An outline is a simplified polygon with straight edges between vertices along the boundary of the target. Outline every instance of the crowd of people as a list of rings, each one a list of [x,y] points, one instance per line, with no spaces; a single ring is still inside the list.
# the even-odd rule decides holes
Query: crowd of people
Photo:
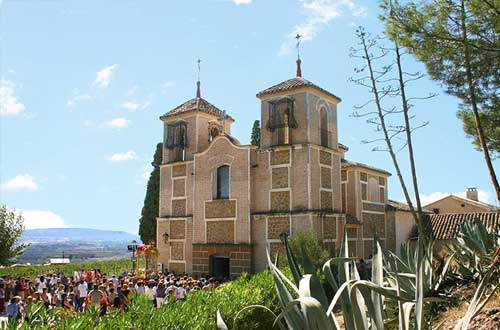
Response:
[[[111,309],[126,310],[132,295],[144,295],[155,307],[159,308],[163,305],[186,299],[187,295],[197,290],[205,290],[219,287],[219,282],[213,279],[197,278],[190,277],[185,274],[179,275],[167,272],[163,274],[152,274],[146,278],[129,273],[109,276],[98,269],[92,269],[87,271],[77,270],[71,276],[64,273],[51,273],[33,277],[0,277],[0,315],[7,315],[9,319],[14,318],[21,322],[24,317],[29,306],[36,303],[41,302],[48,308],[63,308],[73,312],[84,312],[89,310],[90,306],[98,307],[101,315],[105,315]]]

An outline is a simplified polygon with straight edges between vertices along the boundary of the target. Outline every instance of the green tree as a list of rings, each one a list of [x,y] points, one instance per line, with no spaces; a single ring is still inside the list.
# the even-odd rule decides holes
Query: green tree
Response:
[[[485,136],[486,143],[490,152],[492,158],[500,158],[500,110],[487,109],[481,111],[479,114]],[[457,115],[463,122],[463,128],[467,136],[472,139],[477,150],[481,151],[481,146],[478,137],[473,114],[469,111],[465,110],[460,110]]]
[[[251,139],[251,144],[256,146],[260,146],[260,122],[259,120],[255,120],[252,128]]]
[[[9,210],[4,204],[0,208],[0,265],[5,265],[11,263],[13,259],[23,253],[23,251],[30,245],[26,243],[16,245],[16,243],[23,233],[24,227],[24,220],[22,215],[16,215],[14,211]]]
[[[156,219],[159,214],[159,196],[160,174],[160,168],[159,166],[162,162],[162,157],[163,143],[157,143],[156,150],[151,164],[154,168],[149,178],[144,203],[139,221],[139,236],[144,243],[147,243],[152,240],[156,240]]]
[[[384,0],[381,5],[389,13],[381,18],[387,22],[387,34],[424,63],[431,78],[442,83],[447,93],[460,99],[463,114],[458,116],[464,120],[464,128],[467,134],[473,136],[483,155],[498,199],[500,202],[500,186],[492,163],[489,146],[494,147],[491,141],[498,139],[487,134],[496,133],[489,129],[489,123],[484,122],[497,117],[500,110],[500,61],[500,2],[490,0],[441,0],[411,1],[401,5],[395,0]]]

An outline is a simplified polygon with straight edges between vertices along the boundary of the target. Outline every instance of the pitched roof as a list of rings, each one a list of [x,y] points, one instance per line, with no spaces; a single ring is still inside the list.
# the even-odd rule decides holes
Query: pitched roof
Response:
[[[339,97],[324,89],[305,79],[301,77],[297,77],[290,79],[270,87],[256,94],[257,98],[262,96],[291,90],[296,89],[303,87],[311,87],[316,89],[327,94],[340,101],[342,100]]]
[[[432,214],[427,216],[427,220],[425,222],[425,228],[428,234],[431,234],[435,240],[447,240],[455,238],[458,233],[460,224],[464,223],[467,220],[477,220],[483,222],[488,229],[493,230],[500,230],[500,213],[496,212],[483,212],[481,213],[464,213]],[[418,236],[414,228],[414,237]]]
[[[449,195],[447,196],[442,198],[438,200],[428,204],[425,206],[428,206],[441,201],[445,199],[450,198],[454,199],[460,202],[463,202],[471,204],[476,206],[485,208],[492,212],[499,210],[497,206],[486,203],[480,201],[476,201],[471,199],[465,198],[459,196],[453,195]]]
[[[200,97],[195,98],[191,99],[169,111],[159,118],[162,119],[175,115],[188,112],[195,111],[200,111],[218,116],[222,116],[224,112],[209,102],[204,99]],[[226,119],[230,119],[234,120],[232,117],[226,114]]]
[[[387,201],[386,208],[387,211],[396,210],[406,211],[410,212],[411,211],[408,205],[408,204],[401,202],[393,200],[388,199]],[[428,213],[432,213],[432,211],[427,209],[423,208],[423,212]],[[415,208],[416,210],[416,206],[414,206]]]
[[[392,174],[391,173],[381,169],[371,166],[362,163],[351,161],[346,159],[342,159],[341,161],[341,165],[343,168],[354,167],[361,167],[375,171],[386,174],[390,176]]]

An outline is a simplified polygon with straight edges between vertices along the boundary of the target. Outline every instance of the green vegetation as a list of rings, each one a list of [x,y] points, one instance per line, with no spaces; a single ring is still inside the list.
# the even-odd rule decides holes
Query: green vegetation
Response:
[[[4,204],[0,208],[0,265],[5,265],[11,263],[14,258],[23,253],[24,249],[30,245],[28,244],[16,244],[16,242],[21,236],[24,229],[24,221],[21,215],[16,215],[14,211],[9,210]]]
[[[341,329],[352,330],[375,329],[379,330],[390,329],[396,326],[401,330],[429,328],[437,316],[435,312],[441,308],[447,308],[454,302],[446,292],[446,279],[457,277],[461,267],[467,267],[465,261],[471,258],[466,251],[462,257],[454,253],[440,259],[433,257],[433,242],[428,242],[425,246],[425,258],[420,258],[418,248],[408,245],[403,248],[402,256],[398,257],[388,251],[383,251],[378,241],[374,240],[374,253],[370,281],[360,279],[354,259],[348,257],[347,235],[344,231],[343,242],[338,256],[329,260],[323,265],[323,275],[335,293],[332,298],[324,288],[316,274],[316,269],[301,243],[302,257],[297,260],[285,235],[285,252],[293,279],[286,275],[268,258],[268,264],[274,279],[282,311],[275,316],[276,327],[283,329],[317,329],[334,330]],[[470,222],[461,226],[459,236],[455,244],[460,244],[463,250],[480,254],[479,259],[487,262],[477,262],[485,266],[480,282],[471,281],[477,288],[470,302],[466,312],[454,320],[457,329],[466,330],[472,323],[473,318],[477,317],[494,295],[500,284],[498,277],[500,270],[500,248],[491,240],[497,241],[500,233],[488,231],[484,226]],[[217,313],[218,329],[229,329],[223,319],[228,319],[222,310]],[[273,315],[265,306],[253,306],[265,311]],[[423,303],[422,308],[417,308],[419,300]]]
[[[252,128],[251,137],[251,144],[255,146],[260,146],[260,122],[259,120],[255,120]]]
[[[60,265],[27,266],[14,267],[0,268],[0,276],[11,276],[15,277],[22,276],[34,276],[43,274],[64,272],[66,274],[71,274],[78,269],[100,269],[103,273],[112,274],[119,274],[130,269],[131,267],[131,261],[127,259],[122,259],[118,260],[102,261],[77,263],[72,264]]]
[[[466,0],[406,1],[402,3],[390,0],[382,0],[382,6],[386,12],[382,18],[386,23],[386,32],[388,36],[425,64],[430,78],[441,83],[447,93],[456,97],[462,102],[459,117],[463,120],[465,133],[474,138],[474,144],[482,151],[499,203],[500,201],[500,186],[491,160],[498,151],[499,129],[493,124],[499,118],[500,108],[500,55],[500,5],[499,1],[483,0]]]
[[[132,329],[216,329],[216,310],[218,309],[228,318],[234,318],[243,307],[254,304],[264,304],[272,310],[277,311],[279,307],[271,274],[267,271],[251,277],[244,275],[235,281],[224,284],[217,289],[196,292],[188,295],[185,301],[172,302],[158,310],[151,305],[143,296],[132,299],[128,312],[121,313],[117,310],[112,310],[107,316],[99,318],[97,310],[86,313],[71,313],[59,308],[47,310],[43,305],[35,305],[30,308],[27,314],[28,321],[18,328],[14,322],[8,325],[7,329],[28,329],[32,330],[45,329],[103,329],[125,330]],[[271,329],[273,320],[272,313],[264,313],[256,309],[249,309],[241,312],[237,319],[238,329]]]
[[[151,164],[154,168],[150,176],[148,181],[146,194],[141,214],[141,218],[139,220],[139,235],[143,243],[148,243],[156,240],[156,218],[159,213],[159,196],[160,174],[160,170],[159,166],[162,162],[163,143],[157,143],[156,150]]]
[[[308,231],[304,232],[299,232],[289,238],[289,242],[291,250],[298,260],[302,260],[303,249],[313,264],[317,269],[320,269],[324,263],[332,257],[334,253],[324,248],[324,247],[315,235],[313,231]]]

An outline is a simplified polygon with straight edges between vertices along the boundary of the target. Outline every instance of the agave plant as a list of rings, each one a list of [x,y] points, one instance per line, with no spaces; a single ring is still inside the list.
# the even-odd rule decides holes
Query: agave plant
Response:
[[[384,268],[386,272],[386,279],[392,287],[396,287],[398,281],[400,294],[408,299],[416,296],[416,279],[418,260],[418,245],[410,243],[403,243],[401,247],[400,257],[391,251],[385,250],[384,257],[385,259]],[[434,297],[440,295],[443,287],[443,284],[449,273],[450,267],[454,254],[441,257],[434,255],[434,241],[428,240],[424,245],[425,253],[420,264],[422,268],[423,277],[423,293],[425,297]]]
[[[395,287],[387,285],[388,283],[384,278],[383,256],[381,247],[377,239],[374,240],[374,255],[372,263],[372,281],[361,280],[353,258],[348,257],[348,248],[346,231],[344,236],[340,251],[339,256],[326,262],[322,269],[324,275],[328,283],[336,292],[333,299],[329,301],[317,275],[314,267],[306,253],[302,253],[302,259],[303,274],[289,246],[288,241],[284,239],[285,252],[292,275],[292,281],[287,277],[268,256],[268,264],[274,278],[279,300],[281,305],[281,313],[275,317],[274,326],[283,329],[317,329],[334,330],[341,329],[339,320],[334,312],[339,303],[343,322],[343,328],[347,330],[357,330],[368,329],[383,330],[385,326],[384,308],[386,299],[398,301],[401,308],[399,309],[400,329],[404,330],[409,329],[411,307],[415,304],[414,297],[406,297],[400,293],[398,276],[395,281]],[[228,329],[219,312],[217,312],[217,319],[218,329]],[[257,309],[264,306],[252,306]]]
[[[472,220],[464,222],[460,225],[457,237],[448,248],[455,256],[454,271],[459,278],[466,280],[480,279],[485,276],[489,267],[492,263],[492,259],[493,253],[497,250],[500,245],[500,231],[488,230],[482,221]]]

